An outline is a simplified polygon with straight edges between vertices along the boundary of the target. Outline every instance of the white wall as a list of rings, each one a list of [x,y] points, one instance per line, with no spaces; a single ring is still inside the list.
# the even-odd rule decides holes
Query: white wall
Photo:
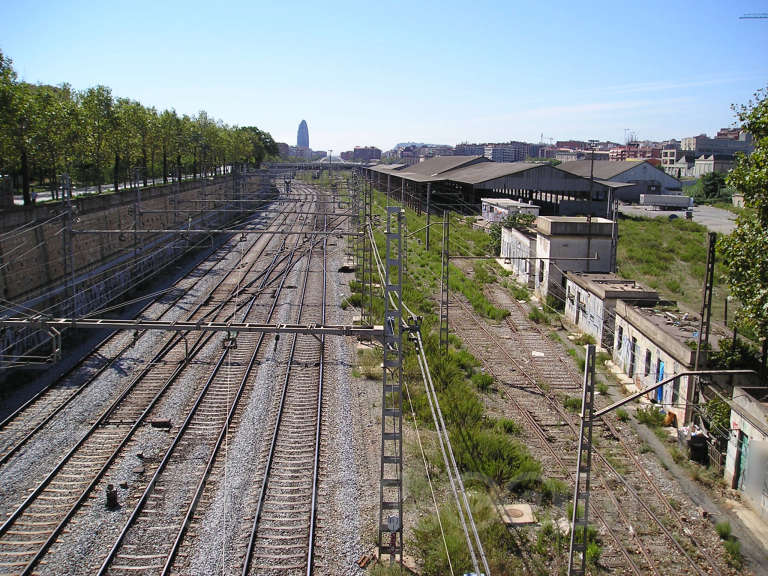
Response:
[[[666,379],[687,369],[664,350],[657,343],[634,326],[625,318],[617,314],[614,332],[614,339],[613,360],[622,370],[626,374],[632,378],[639,389],[647,387],[660,380]],[[688,377],[682,377],[676,381],[664,385],[662,396],[662,406],[666,412],[673,411],[676,415],[678,425],[683,425],[685,413],[685,401],[688,390]],[[635,351],[635,364],[634,373],[630,374],[632,338],[636,338]],[[664,365],[662,377],[657,377],[658,364],[661,360]],[[650,352],[650,363],[646,365],[647,352]],[[652,392],[651,397],[656,398],[656,392]]]

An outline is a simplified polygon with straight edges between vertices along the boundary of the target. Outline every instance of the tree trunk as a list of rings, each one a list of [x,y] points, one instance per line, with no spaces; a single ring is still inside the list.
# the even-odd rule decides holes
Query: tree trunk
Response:
[[[143,186],[146,187],[147,185],[147,154],[146,147],[142,147],[142,159],[143,181]]]
[[[163,183],[166,184],[168,180],[168,165],[167,150],[165,146],[163,148],[162,168],[163,172]]]
[[[114,165],[113,172],[114,190],[115,194],[118,190],[119,184],[119,169],[120,159],[119,154],[115,151]]]
[[[181,182],[182,170],[181,159],[181,155],[177,153],[177,171],[176,169],[177,175],[177,182]]]
[[[26,148],[22,150],[21,159],[22,183],[22,189],[24,205],[32,205],[32,200],[30,192],[30,170]]]

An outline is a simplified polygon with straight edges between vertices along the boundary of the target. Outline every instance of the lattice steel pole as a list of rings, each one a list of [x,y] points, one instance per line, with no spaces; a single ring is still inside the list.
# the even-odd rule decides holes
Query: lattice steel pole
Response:
[[[448,348],[448,336],[449,332],[448,319],[449,291],[449,241],[450,219],[450,212],[446,210],[443,216],[443,240],[441,266],[441,289],[440,312],[440,350],[447,354]]]
[[[402,366],[403,362],[402,339],[402,237],[401,230],[403,210],[394,206],[387,209],[385,268],[383,362],[381,429],[380,488],[378,543],[380,555],[388,554],[391,563],[397,562],[402,563],[402,517],[402,467]]]
[[[568,572],[568,576],[583,576],[586,569],[590,487],[592,450],[592,429],[594,409],[595,345],[586,345],[586,352],[584,378],[582,398],[580,430],[577,451],[577,467],[575,479],[573,506],[571,517],[571,527]],[[580,542],[577,537],[580,532],[581,536]]]

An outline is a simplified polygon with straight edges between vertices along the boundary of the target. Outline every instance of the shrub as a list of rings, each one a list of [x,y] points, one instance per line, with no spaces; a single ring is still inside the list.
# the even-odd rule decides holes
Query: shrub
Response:
[[[546,478],[541,485],[541,492],[543,500],[553,503],[557,503],[564,496],[568,494],[568,486],[563,482],[557,479],[551,478]]]
[[[497,431],[505,433],[514,436],[518,436],[522,433],[522,429],[518,423],[511,419],[507,418],[499,418],[493,422],[493,428]]]
[[[450,436],[457,463],[462,470],[477,474],[476,481],[484,485],[489,481],[499,486],[505,486],[512,490],[524,490],[538,485],[541,471],[540,464],[531,457],[526,447],[505,434],[501,434],[494,430],[475,428],[460,428],[456,427]]]
[[[738,568],[742,566],[743,561],[740,549],[740,542],[733,537],[723,542],[725,548],[728,555],[728,563],[732,566]]]
[[[646,408],[638,408],[635,415],[638,422],[644,424],[650,428],[658,428],[662,426],[664,421],[665,415],[661,408],[657,406],[649,406]]]
[[[490,375],[485,373],[478,372],[472,375],[471,379],[478,391],[482,392],[486,392],[491,389],[494,382],[494,378]]]
[[[721,521],[716,524],[715,528],[719,536],[723,540],[728,540],[731,536],[731,524],[727,521]]]
[[[578,412],[581,410],[582,402],[581,398],[575,397],[564,397],[563,404],[566,409],[573,412]]]
[[[593,336],[589,334],[579,334],[573,341],[575,345],[583,346],[588,344],[595,345],[596,342]]]
[[[586,549],[586,555],[587,563],[595,567],[598,563],[601,555],[601,549],[598,543],[594,542],[589,542]]]
[[[608,392],[608,386],[603,382],[599,382],[597,386],[597,388],[598,392],[602,395],[606,395]]]
[[[623,422],[627,422],[629,420],[629,416],[628,412],[624,409],[620,408],[616,410],[616,415],[619,421]]]
[[[552,294],[548,294],[546,300],[546,305],[551,309],[560,312],[564,312],[565,306],[565,301],[557,297]]]
[[[528,318],[535,323],[539,324],[548,322],[548,316],[538,308],[533,308],[529,313]]]

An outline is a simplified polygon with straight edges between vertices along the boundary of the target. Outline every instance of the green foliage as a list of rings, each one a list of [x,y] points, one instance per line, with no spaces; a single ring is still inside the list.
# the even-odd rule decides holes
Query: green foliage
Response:
[[[741,568],[743,564],[743,560],[740,548],[740,542],[732,537],[729,539],[724,541],[723,544],[728,555],[728,563],[735,568]]]
[[[629,421],[629,415],[627,411],[624,409],[620,408],[616,410],[616,415],[619,421],[621,422],[625,422]]]
[[[482,290],[482,286],[476,282],[466,277],[459,269],[450,264],[450,275],[449,282],[451,290],[460,291],[467,299],[477,313],[487,318],[495,320],[500,320],[508,316],[510,312],[495,306],[488,300]]]
[[[686,189],[687,194],[693,197],[698,204],[714,203],[731,199],[731,191],[726,185],[726,174],[719,172],[713,172],[704,175],[693,185]]]
[[[479,372],[472,375],[471,379],[478,391],[482,392],[486,392],[490,390],[494,382],[494,379],[491,375]]]
[[[231,127],[210,117],[203,110],[195,116],[180,116],[173,110],[161,112],[126,98],[115,98],[108,87],[99,85],[75,92],[68,84],[53,86],[18,81],[10,60],[0,52],[0,173],[20,177],[25,204],[32,204],[31,187],[33,182],[49,187],[56,198],[60,173],[67,172],[77,185],[97,185],[99,192],[104,182],[118,183],[127,181],[136,169],[140,169],[145,185],[149,178],[175,176],[223,173],[223,166],[248,162],[258,165],[266,155],[277,154],[277,146],[269,134],[254,127]]]
[[[499,521],[496,510],[488,497],[475,495],[471,498],[470,503],[477,526],[479,535],[485,550],[491,573],[503,576],[523,573],[523,566],[516,556],[519,552],[514,535]],[[433,513],[422,515],[414,529],[413,548],[423,563],[420,573],[424,576],[442,576],[450,572],[439,524]],[[456,575],[472,572],[472,563],[466,545],[462,528],[453,505],[445,504],[439,511],[449,555]]]
[[[566,409],[572,412],[579,412],[581,409],[582,402],[581,398],[575,397],[565,397],[563,400],[563,404]]]
[[[545,502],[555,503],[568,494],[569,490],[567,484],[560,480],[553,478],[548,478],[543,480],[540,487],[542,497]]]
[[[507,281],[505,285],[509,290],[514,298],[517,300],[526,302],[530,300],[530,294],[529,290],[525,287],[520,285],[516,281],[512,280],[513,281]]]
[[[715,528],[719,536],[723,540],[728,540],[731,536],[731,532],[732,532],[730,523],[727,521],[723,521],[716,523]]]
[[[729,404],[716,397],[706,403],[705,414],[710,423],[710,427],[722,433],[727,433],[730,427],[730,414],[731,410]]]
[[[757,92],[754,100],[734,109],[743,128],[753,135],[756,149],[748,156],[740,155],[734,168],[728,175],[726,183],[744,195],[745,206],[750,209],[737,218],[737,229],[728,236],[721,238],[720,248],[726,261],[728,282],[732,292],[742,304],[737,316],[760,338],[768,338],[768,92],[764,89]]]
[[[493,427],[496,431],[500,432],[514,436],[518,436],[522,433],[522,429],[518,423],[511,419],[507,418],[497,418],[493,423]]]
[[[573,340],[574,344],[580,346],[584,346],[590,344],[595,346],[595,340],[593,336],[589,334],[580,334]]]
[[[552,294],[548,294],[546,300],[546,304],[549,309],[556,311],[561,313],[564,312],[565,306],[565,301],[557,297]]]
[[[528,314],[528,318],[535,323],[540,324],[544,323],[548,323],[549,319],[548,315],[538,308],[532,308]]]
[[[644,424],[650,428],[658,428],[662,426],[664,421],[665,415],[660,407],[652,405],[645,408],[637,408],[635,415],[636,419],[642,424]]]
[[[741,302],[742,306],[737,312],[737,318],[760,338],[768,338],[768,219],[763,223],[755,215],[744,215],[737,220],[738,226],[731,234],[720,239],[719,247],[727,267],[727,276],[732,294]]]
[[[539,481],[541,470],[540,464],[530,455],[525,445],[505,435],[492,430],[477,427],[465,428],[455,427],[450,435],[455,457],[461,470],[475,473],[469,476],[468,482],[484,486],[490,482],[514,491],[519,491],[535,487]]]
[[[760,366],[759,354],[757,350],[747,342],[741,339],[737,339],[735,343],[732,339],[724,338],[719,341],[719,349],[712,352],[709,357],[709,364],[712,369],[748,369],[759,370]]]
[[[597,391],[602,395],[606,395],[608,392],[608,386],[603,382],[599,382],[597,385]]]

